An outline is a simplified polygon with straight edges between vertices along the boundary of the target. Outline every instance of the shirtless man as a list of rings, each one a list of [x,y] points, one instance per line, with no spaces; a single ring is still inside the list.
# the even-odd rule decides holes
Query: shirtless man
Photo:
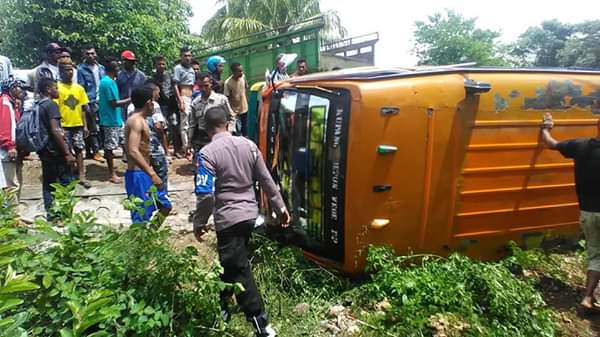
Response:
[[[180,131],[182,146],[182,150],[186,150],[189,145],[188,133],[189,125],[189,117],[191,113],[191,109],[193,86],[195,82],[196,75],[191,63],[192,61],[192,54],[189,48],[185,47],[180,49],[181,62],[175,66],[173,73],[173,81],[175,85],[175,92],[178,104],[180,115]],[[182,156],[184,154],[179,152],[178,156]]]
[[[136,209],[131,211],[132,223],[141,223],[149,221],[157,209],[162,216],[157,220],[161,223],[171,210],[172,206],[170,201],[165,192],[161,189],[163,182],[150,165],[149,146],[150,132],[145,119],[153,114],[154,109],[152,88],[145,86],[141,88],[137,88],[132,91],[131,100],[134,106],[135,110],[129,117],[125,126],[125,133],[127,148],[128,168],[125,174],[125,185],[128,197],[137,197],[145,202],[140,206],[145,210],[139,213]],[[154,199],[150,192],[152,185],[157,186],[156,197]],[[152,200],[152,203],[146,204],[146,200]]]

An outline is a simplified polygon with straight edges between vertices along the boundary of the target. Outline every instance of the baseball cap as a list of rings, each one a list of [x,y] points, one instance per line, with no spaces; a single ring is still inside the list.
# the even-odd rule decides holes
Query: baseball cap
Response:
[[[54,42],[52,43],[47,44],[45,48],[47,54],[48,53],[61,52],[67,50],[63,47],[62,47],[57,43]]]
[[[131,51],[130,50],[126,50],[121,53],[121,58],[126,60],[133,61],[137,61],[135,54]]]

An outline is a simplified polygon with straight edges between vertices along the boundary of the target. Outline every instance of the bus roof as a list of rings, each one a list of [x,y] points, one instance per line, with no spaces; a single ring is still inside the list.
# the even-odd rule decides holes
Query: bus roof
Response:
[[[479,67],[469,66],[452,65],[448,66],[421,66],[409,68],[393,67],[395,68],[369,67],[360,67],[327,72],[317,73],[299,77],[291,78],[290,83],[298,83],[310,81],[335,80],[371,80],[432,75],[452,73],[495,73],[499,72],[506,73],[562,73],[593,74],[600,75],[600,69],[584,68],[512,68],[490,67]]]

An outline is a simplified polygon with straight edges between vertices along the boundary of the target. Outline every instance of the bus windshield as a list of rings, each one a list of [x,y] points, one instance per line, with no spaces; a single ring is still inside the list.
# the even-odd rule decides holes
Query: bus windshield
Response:
[[[300,245],[317,250],[321,250],[321,246],[326,240],[323,209],[323,181],[325,165],[326,129],[326,123],[330,106],[330,99],[309,93],[291,91],[284,91],[280,102],[278,115],[279,145],[277,168],[283,196],[292,213],[293,219],[292,225]]]

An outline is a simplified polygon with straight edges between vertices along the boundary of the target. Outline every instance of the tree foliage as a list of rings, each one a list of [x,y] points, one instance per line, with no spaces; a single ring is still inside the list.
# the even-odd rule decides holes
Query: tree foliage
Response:
[[[74,1],[60,0],[0,0],[0,25],[2,29],[3,40],[0,49],[20,67],[31,67],[38,63],[44,47],[47,43],[55,41],[72,48],[77,57],[84,45],[95,45],[101,59],[118,56],[125,48],[135,52],[140,60],[142,67],[148,69],[152,62],[152,57],[161,54],[172,59],[177,57],[179,48],[184,44],[189,43],[191,39],[187,25],[187,20],[191,15],[191,8],[186,0],[105,0],[101,1],[89,0]]]
[[[460,14],[451,10],[447,10],[443,13],[439,12],[429,17],[427,21],[415,21],[416,28],[414,34],[415,43],[414,51],[419,60],[419,64],[435,65],[452,64],[468,62],[475,62],[479,65],[501,65],[505,63],[498,49],[496,41],[500,35],[498,31],[476,28],[476,18],[465,18]]]
[[[511,53],[515,58],[515,64],[519,66],[558,67],[600,67],[600,20],[588,21],[576,24],[563,23],[557,20],[544,21],[539,27],[529,27],[519,38],[513,46]]]
[[[565,44],[565,46],[559,53],[559,58],[562,65],[566,66],[589,67],[600,68],[600,20],[584,22],[575,26],[575,33],[571,35]]]
[[[551,20],[542,22],[541,27],[530,27],[518,39],[513,48],[512,53],[517,61],[517,65],[528,66],[540,66],[553,67],[560,66],[559,53],[565,46],[567,39],[574,33],[574,26],[562,23],[557,20]]]
[[[295,23],[323,15],[325,26],[321,37],[326,40],[332,40],[344,37],[347,32],[341,24],[338,14],[333,11],[322,13],[319,0],[218,0],[220,7],[217,11],[202,27],[202,36],[212,43],[220,43],[241,38],[250,34],[268,30],[277,30],[284,33]]]

